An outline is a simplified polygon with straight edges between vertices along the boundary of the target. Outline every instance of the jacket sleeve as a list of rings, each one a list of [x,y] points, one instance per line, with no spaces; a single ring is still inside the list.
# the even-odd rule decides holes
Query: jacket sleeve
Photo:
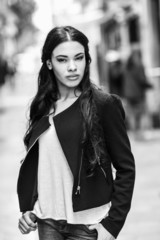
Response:
[[[127,215],[130,209],[133,190],[134,186],[135,176],[135,167],[134,158],[131,151],[130,143],[128,138],[126,129],[125,124],[125,113],[121,101],[119,97],[115,95],[110,95],[106,101],[104,106],[103,113],[103,119],[102,119],[107,148],[110,155],[111,159],[113,165],[116,170],[116,176],[113,182],[113,192],[111,200],[111,207],[109,213],[107,217],[101,221],[102,225],[116,238],[123,226]]]

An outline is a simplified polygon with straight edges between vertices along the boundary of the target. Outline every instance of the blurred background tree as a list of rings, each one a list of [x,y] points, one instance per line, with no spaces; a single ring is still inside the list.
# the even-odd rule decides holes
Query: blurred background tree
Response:
[[[0,0],[0,43],[0,86],[4,85],[8,76],[12,76],[16,73],[17,63],[18,63],[17,54],[24,52],[27,47],[33,45],[36,41],[36,34],[38,30],[33,24],[32,17],[36,9],[36,4],[34,0]]]
[[[32,32],[35,32],[36,30],[36,29],[32,22],[32,16],[36,9],[36,5],[34,1],[32,0],[25,0],[21,1],[17,0],[19,1],[11,1],[9,8],[15,13],[18,18],[17,24],[17,28],[18,30],[16,36],[18,39],[22,35],[24,31],[29,30]]]
[[[15,36],[15,37],[18,42],[18,49],[19,51],[23,51],[23,48],[28,45],[33,44],[35,39],[34,38],[35,34],[37,31],[37,30],[32,21],[32,17],[36,9],[36,4],[34,0],[13,0],[9,2],[9,7],[13,13],[17,16],[16,27],[17,25],[17,32]]]

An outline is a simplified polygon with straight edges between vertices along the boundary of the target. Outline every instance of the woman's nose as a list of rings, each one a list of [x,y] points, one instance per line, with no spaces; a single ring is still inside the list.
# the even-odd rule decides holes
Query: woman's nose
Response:
[[[77,69],[77,67],[74,61],[70,61],[68,65],[68,71],[76,71]]]

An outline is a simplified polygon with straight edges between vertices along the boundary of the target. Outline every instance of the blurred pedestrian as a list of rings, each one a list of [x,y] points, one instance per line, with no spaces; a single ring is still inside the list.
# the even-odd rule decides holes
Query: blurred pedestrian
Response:
[[[124,77],[123,64],[121,60],[119,59],[117,60],[109,63],[109,89],[110,93],[112,93],[116,94],[122,98],[123,96],[123,91]]]
[[[124,88],[124,97],[126,100],[127,106],[126,111],[128,118],[128,122],[129,128],[135,132],[137,134],[139,131],[141,127],[141,121],[146,111],[146,97],[145,95],[147,90],[153,87],[152,86],[148,81],[145,72],[142,60],[142,58],[140,50],[136,49],[134,49],[131,53],[127,60],[126,65],[125,71]]]
[[[7,62],[4,57],[0,56],[0,88],[4,85],[6,81],[6,77],[8,73],[8,66]]]
[[[134,159],[131,152],[129,140],[126,131],[124,120],[125,114],[119,97],[115,95],[105,94],[90,82],[90,76],[89,71],[91,59],[90,57],[87,38],[83,33],[72,27],[67,26],[65,27],[57,27],[51,30],[47,36],[42,51],[42,66],[39,73],[37,94],[32,102],[30,109],[30,114],[29,127],[24,138],[24,142],[28,151],[20,169],[18,181],[18,192],[20,208],[22,216],[19,220],[19,229],[24,234],[34,230],[38,227],[39,237],[40,240],[66,239],[71,240],[85,239],[112,240],[116,238],[123,226],[130,207],[131,203],[135,174]],[[116,170],[116,178],[113,180],[111,164]]]
[[[10,85],[12,90],[15,88],[15,77],[17,70],[17,62],[16,55],[12,56],[12,57],[8,59],[8,73],[7,75],[8,79],[7,79]]]
[[[14,76],[16,72],[16,66],[12,59],[7,59],[1,56],[0,57],[0,88],[7,82],[9,81],[9,85],[10,83],[13,88],[14,86]]]

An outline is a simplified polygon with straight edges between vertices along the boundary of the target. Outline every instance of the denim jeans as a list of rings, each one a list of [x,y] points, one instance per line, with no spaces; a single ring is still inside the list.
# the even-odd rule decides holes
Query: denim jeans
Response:
[[[68,224],[65,220],[61,220],[45,219],[37,219],[38,227],[39,240],[96,240],[97,238],[97,232],[94,228],[94,230],[89,230],[88,226],[83,224]]]

